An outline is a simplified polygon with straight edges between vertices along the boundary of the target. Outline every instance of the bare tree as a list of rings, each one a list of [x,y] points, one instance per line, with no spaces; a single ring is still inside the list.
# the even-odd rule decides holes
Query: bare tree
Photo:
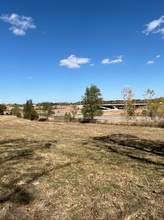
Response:
[[[121,91],[124,101],[125,106],[124,108],[125,112],[125,116],[127,120],[131,117],[134,117],[135,115],[135,107],[133,102],[132,102],[134,95],[132,92],[132,90],[129,86],[125,86],[123,90]]]
[[[77,114],[77,106],[73,106],[73,110],[72,108],[71,113],[73,115],[73,119],[75,119],[75,117]]]
[[[147,122],[148,111],[148,107],[150,111],[149,105],[150,107],[150,99],[151,101],[154,95],[155,95],[154,90],[147,89],[149,90],[145,91],[145,93],[143,95],[144,101],[145,99],[146,107],[146,120]]]

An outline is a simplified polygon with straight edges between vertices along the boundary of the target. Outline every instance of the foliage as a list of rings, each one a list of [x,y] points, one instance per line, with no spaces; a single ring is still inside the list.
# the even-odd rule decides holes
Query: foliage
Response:
[[[65,121],[71,122],[73,118],[72,119],[71,113],[67,113],[66,111],[64,118]]]
[[[42,110],[45,112],[47,120],[48,120],[48,116],[51,114],[53,103],[49,102],[43,102],[42,105],[43,106]]]
[[[0,115],[3,115],[5,110],[7,109],[6,105],[2,104],[0,104]]]
[[[29,100],[27,100],[25,105],[24,106],[23,112],[24,114],[24,118],[26,119],[35,120],[33,119],[37,120],[39,117],[36,111],[35,110],[31,99]]]
[[[156,119],[158,117],[160,119],[164,118],[164,99],[162,98],[158,98],[160,99],[156,99],[148,100],[148,116],[152,117],[150,118],[152,119]]]
[[[146,120],[148,115],[149,116],[152,118],[153,118],[155,108],[156,107],[152,105],[153,101],[152,103],[153,100],[152,99],[154,95],[155,95],[154,90],[152,90],[148,89],[143,95],[143,97],[146,103]],[[154,111],[153,109],[154,107]]]
[[[152,119],[156,119],[158,110],[159,108],[158,102],[155,100],[149,100],[148,103],[148,116]]]
[[[12,115],[16,115],[19,119],[21,116],[20,110],[17,104],[13,106],[15,107],[13,108],[12,109],[10,114]]]
[[[149,90],[145,91],[144,95],[143,93],[144,100],[148,101],[148,99],[153,99],[151,98],[155,95],[154,90],[147,89]]]
[[[97,116],[101,116],[103,113],[103,111],[99,109],[100,105],[102,104],[102,100],[103,100],[101,96],[102,96],[100,89],[98,89],[95,85],[91,85],[91,87],[90,88],[86,87],[86,91],[84,95],[83,97],[82,95],[82,102],[84,106],[81,110],[82,113],[85,119],[86,118],[93,120],[94,117]]]
[[[122,95],[124,100],[125,108],[124,106],[125,116],[128,120],[128,118],[136,116],[135,115],[135,106],[134,104],[136,103],[133,103],[133,99],[134,95],[132,92],[132,88],[131,90],[129,86],[125,86],[121,93],[122,93]]]
[[[31,117],[30,119],[33,120],[38,120],[39,118],[39,116],[35,109],[33,108],[31,112],[30,118]]]
[[[159,102],[159,107],[157,113],[158,118],[160,119],[164,119],[164,102],[160,103]]]
[[[141,116],[146,117],[147,116],[147,112],[144,108],[144,110],[142,110]]]
[[[135,117],[135,107],[133,102],[128,100],[127,105],[127,115],[130,117]]]
[[[16,115],[18,118],[21,118],[21,113],[19,112],[17,112]]]

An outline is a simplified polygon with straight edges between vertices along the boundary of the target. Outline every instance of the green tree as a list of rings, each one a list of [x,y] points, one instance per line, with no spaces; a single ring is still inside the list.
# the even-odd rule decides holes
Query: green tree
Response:
[[[135,115],[135,105],[134,105],[135,103],[133,101],[134,94],[132,92],[132,88],[131,90],[129,86],[125,86],[123,90],[121,92],[124,100],[125,108],[124,106],[125,114],[126,118],[129,119],[130,117],[134,117]]]
[[[0,104],[0,115],[3,115],[5,110],[7,109],[6,105],[2,104]]]
[[[25,105],[24,106],[23,112],[24,114],[24,118],[32,120],[37,119],[38,119],[39,116],[38,115],[34,108],[33,104],[31,99],[29,100],[27,100]]]
[[[92,121],[94,117],[97,116],[101,116],[103,113],[103,111],[99,109],[101,104],[102,104],[102,100],[103,100],[101,96],[102,96],[100,89],[95,86],[97,85],[91,85],[91,87],[90,88],[86,87],[86,91],[84,95],[83,97],[82,95],[82,102],[84,106],[81,110],[82,113],[84,118],[91,119]]]
[[[48,120],[48,116],[51,114],[53,103],[47,102],[43,102],[42,104],[43,108],[41,109],[45,112],[46,116],[47,121]]]
[[[18,105],[14,105],[14,109],[13,107],[10,114],[15,115],[18,117],[21,117],[20,109],[19,109]]]

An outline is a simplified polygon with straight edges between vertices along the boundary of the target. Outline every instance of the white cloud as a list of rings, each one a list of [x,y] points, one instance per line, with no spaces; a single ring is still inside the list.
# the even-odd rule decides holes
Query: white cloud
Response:
[[[103,62],[100,63],[105,64],[114,64],[112,63],[116,64],[114,63],[119,63],[123,62],[122,57],[123,56],[117,56],[118,59],[112,60],[111,61],[107,58],[101,61]]]
[[[108,58],[107,58],[101,61],[103,62],[100,63],[105,64],[109,64],[110,62]]]
[[[13,26],[14,27],[9,28],[9,30],[12,30],[15,35],[26,35],[25,31],[17,28]]]
[[[156,30],[158,31],[153,31],[153,33],[161,33],[162,36],[164,33],[164,28],[160,29]]]
[[[162,55],[157,55],[156,58],[158,58]]]
[[[153,64],[155,62],[153,61],[148,61],[147,64]]]
[[[60,60],[60,66],[67,66],[69,68],[80,68],[80,64],[84,64],[89,63],[91,59],[89,58],[78,58],[74,55],[72,55],[66,59]]]
[[[96,64],[93,63],[91,64],[90,65],[90,66],[94,66]]]
[[[0,99],[0,103],[1,102],[4,100]]]
[[[8,29],[10,30],[14,33],[12,34],[23,36],[21,35],[26,35],[26,32],[24,32],[28,29],[35,29],[36,27],[33,23],[33,19],[31,17],[27,17],[23,15],[24,16],[20,16],[14,13],[11,15],[6,14],[1,16],[0,15],[0,19],[13,25]]]
[[[163,36],[164,32],[164,28],[156,30],[155,30],[158,26],[159,28],[161,24],[164,23],[164,15],[159,18],[159,19],[151,21],[150,23],[144,25],[147,26],[147,30],[146,28],[142,33],[146,33],[147,36],[150,32],[151,32],[155,34],[156,33],[161,33]]]

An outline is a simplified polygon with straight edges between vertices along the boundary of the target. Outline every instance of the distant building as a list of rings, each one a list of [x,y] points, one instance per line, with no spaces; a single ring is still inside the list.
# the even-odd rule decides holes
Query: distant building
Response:
[[[77,105],[78,110],[79,109],[82,109],[83,107],[83,105]]]

